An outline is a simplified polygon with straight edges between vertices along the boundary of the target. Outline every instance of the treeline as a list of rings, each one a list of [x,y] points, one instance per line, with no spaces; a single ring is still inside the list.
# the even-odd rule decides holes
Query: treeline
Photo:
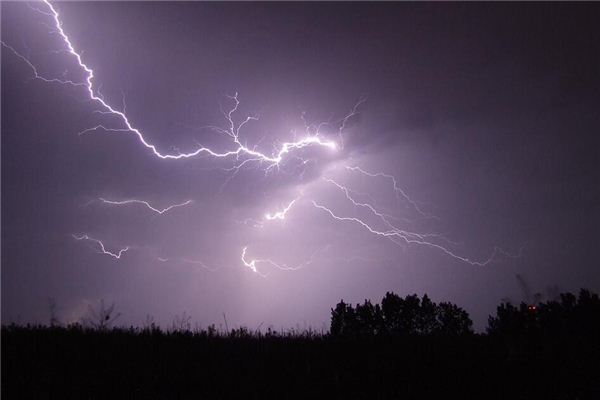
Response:
[[[495,338],[499,337],[516,344],[546,343],[555,342],[575,342],[597,348],[600,347],[600,299],[598,295],[587,290],[582,289],[577,297],[571,293],[563,293],[555,300],[533,304],[522,303],[517,306],[507,303],[500,304],[497,308],[496,315],[488,318],[487,334]]]
[[[403,298],[389,291],[383,298],[381,304],[373,304],[368,300],[353,307],[342,300],[331,312],[331,320],[330,333],[334,336],[353,336],[357,337],[372,336],[438,335],[458,336],[472,333],[472,321],[466,311],[454,304],[447,302],[443,302],[439,304],[433,303],[426,294],[421,298],[416,295],[410,295]]]
[[[485,334],[474,333],[468,312],[451,303],[435,303],[427,296],[386,294],[380,303],[347,304],[342,301],[332,311],[330,332],[253,330],[242,328],[222,330],[210,325],[207,329],[192,329],[189,316],[183,315],[164,331],[150,320],[144,327],[121,328],[110,325],[118,314],[113,306],[102,306],[80,324],[63,326],[55,318],[53,326],[2,326],[2,361],[1,394],[3,399],[46,398],[75,399],[135,398],[146,399],[300,398],[365,399],[433,398],[538,399],[600,399],[600,301],[597,295],[583,289],[577,296],[567,293],[554,300],[543,303],[513,305],[502,302],[490,320]]]
[[[467,311],[452,303],[444,302],[437,304],[426,295],[421,298],[415,294],[402,297],[388,291],[379,304],[373,304],[367,299],[364,303],[353,306],[342,301],[331,310],[330,334],[336,337],[421,336],[425,335],[448,336],[461,336],[473,334],[472,322]],[[522,303],[518,305],[503,302],[497,307],[496,315],[489,317],[486,333],[494,337],[503,337],[507,339],[576,337],[582,340],[595,339],[600,340],[600,299],[598,295],[582,288],[578,296],[571,293],[560,294],[557,299],[535,304]]]
[[[251,330],[243,326],[227,330],[213,324],[205,328],[192,328],[191,316],[185,313],[175,316],[170,326],[164,331],[149,315],[142,327],[118,327],[113,325],[121,315],[112,304],[107,307],[102,299],[97,309],[89,306],[88,314],[77,323],[63,324],[56,316],[54,302],[50,308],[50,326],[38,325],[2,325],[2,331],[18,331],[47,329],[102,332],[119,331],[131,334],[171,334],[228,338],[298,337],[307,338],[327,337],[340,338],[434,336],[454,337],[474,335],[473,323],[467,311],[452,302],[434,303],[426,293],[421,297],[415,294],[402,297],[392,292],[387,292],[379,304],[367,300],[354,306],[341,300],[331,311],[330,328],[328,333],[324,331],[292,329],[285,331],[276,331],[269,327],[265,330]],[[497,307],[495,316],[490,314],[485,332],[477,335],[512,338],[525,337],[554,337],[579,336],[587,338],[600,338],[600,298],[597,294],[582,288],[577,296],[571,293],[558,294],[555,299],[544,302],[514,304],[502,301]]]

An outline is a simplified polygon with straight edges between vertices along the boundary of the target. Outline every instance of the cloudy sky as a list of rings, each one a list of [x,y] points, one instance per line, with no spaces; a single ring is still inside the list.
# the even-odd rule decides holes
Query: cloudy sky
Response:
[[[332,3],[70,2],[53,5],[66,35],[94,75],[92,93],[123,116],[142,136],[128,130],[123,118],[92,98],[85,85],[87,74],[67,48],[50,8],[44,3],[2,2],[2,322],[49,322],[49,298],[55,299],[59,320],[72,323],[85,315],[88,305],[103,299],[122,311],[121,323],[141,325],[148,314],[165,326],[185,311],[197,325],[221,324],[225,313],[230,326],[328,329],[330,309],[341,299],[352,302],[381,299],[385,292],[429,294],[435,301],[452,301],[467,309],[480,329],[501,298],[525,299],[515,275],[523,276],[532,291],[546,293],[548,288],[600,290],[597,256],[600,194],[600,139],[600,37],[597,4],[496,4]],[[192,158],[164,159],[160,156],[192,153],[205,148]]]

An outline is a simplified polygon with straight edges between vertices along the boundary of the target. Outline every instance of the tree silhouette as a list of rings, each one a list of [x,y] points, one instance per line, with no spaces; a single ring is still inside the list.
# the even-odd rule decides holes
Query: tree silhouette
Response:
[[[438,305],[436,316],[438,325],[436,330],[441,334],[451,336],[455,336],[464,335],[472,332],[472,326],[473,324],[467,312],[454,304],[447,302],[443,302]]]
[[[421,300],[420,307],[416,316],[416,324],[417,332],[424,335],[431,334],[439,332],[439,326],[437,314],[438,312],[438,306],[430,300],[426,293]]]
[[[487,331],[491,336],[501,337],[513,342],[529,341],[544,338],[554,339],[559,338],[570,340],[592,339],[600,336],[600,299],[598,295],[582,288],[578,297],[571,293],[562,293],[558,301],[550,301],[533,305],[522,303],[517,307],[507,303],[502,303],[497,307],[496,316],[489,316]]]
[[[332,335],[339,336],[348,336],[355,333],[356,321],[356,314],[354,310],[351,305],[345,303],[342,299],[336,306],[336,308],[331,310],[332,315],[331,320],[331,324],[330,331]]]
[[[361,305],[357,304],[355,312],[356,317],[355,328],[357,330],[357,334],[361,336],[370,336],[378,334],[382,330],[383,322],[383,317],[380,306],[378,305],[373,306],[369,300],[367,300]]]
[[[362,304],[357,304],[355,308],[341,301],[332,312],[330,333],[334,336],[356,337],[361,336],[385,336],[428,335],[442,334],[447,335],[464,335],[472,332],[472,323],[467,312],[461,308],[451,303],[436,304],[425,294],[421,299],[415,294],[407,296],[403,298],[392,292],[387,292],[381,302],[381,306],[377,304],[373,305],[368,299]]]

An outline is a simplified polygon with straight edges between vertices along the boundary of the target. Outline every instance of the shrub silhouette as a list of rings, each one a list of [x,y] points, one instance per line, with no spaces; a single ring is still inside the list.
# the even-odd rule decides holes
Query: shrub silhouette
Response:
[[[106,330],[121,316],[121,312],[115,312],[115,305],[113,302],[107,309],[103,299],[101,299],[98,309],[96,309],[90,305],[88,305],[88,315],[82,318],[81,321],[84,326],[99,330]]]
[[[387,292],[381,302],[381,306],[377,304],[373,305],[368,299],[362,304],[357,304],[355,308],[341,300],[331,312],[331,323],[330,332],[332,336],[358,337],[373,336],[435,335],[441,334],[449,336],[456,336],[472,333],[472,322],[466,311],[452,303],[445,303],[435,304],[426,294],[420,299],[416,294],[407,296],[403,298],[392,292]]]
[[[522,302],[518,307],[508,303],[502,303],[497,307],[496,316],[489,316],[487,332],[490,336],[502,337],[509,341],[518,343],[524,341],[543,339],[587,340],[600,337],[600,299],[598,295],[582,288],[578,297],[571,293],[564,293],[560,295],[559,300],[536,304],[527,304]]]

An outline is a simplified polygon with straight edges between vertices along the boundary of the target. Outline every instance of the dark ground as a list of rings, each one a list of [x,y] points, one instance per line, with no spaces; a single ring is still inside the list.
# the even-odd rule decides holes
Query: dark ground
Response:
[[[45,398],[70,399],[141,398],[177,399],[182,398],[380,398],[575,399],[600,399],[600,339],[587,342],[566,340],[512,344],[503,339],[482,335],[470,335],[462,337],[411,337],[350,339],[316,335],[258,336],[239,331],[227,337],[201,332],[164,333],[157,330],[85,330],[81,328],[14,327],[2,327],[2,399]]]

